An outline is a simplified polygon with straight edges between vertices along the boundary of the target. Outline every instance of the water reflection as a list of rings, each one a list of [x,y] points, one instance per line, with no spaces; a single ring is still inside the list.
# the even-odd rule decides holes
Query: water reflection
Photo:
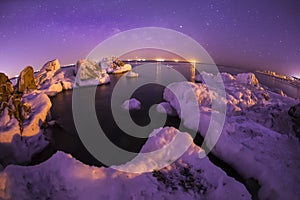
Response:
[[[196,63],[194,62],[193,61],[191,66],[190,64],[190,80],[191,82],[195,82],[195,77],[196,67]]]

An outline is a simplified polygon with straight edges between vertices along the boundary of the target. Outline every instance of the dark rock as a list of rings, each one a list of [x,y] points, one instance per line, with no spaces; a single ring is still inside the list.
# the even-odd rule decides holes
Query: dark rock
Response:
[[[4,84],[5,83],[10,82],[10,81],[7,75],[3,73],[0,72],[0,84]]]
[[[34,76],[34,71],[32,67],[30,66],[26,66],[24,70],[22,70],[19,76],[17,84],[17,91],[21,93],[25,92],[32,89],[36,89],[37,88]]]
[[[8,106],[8,102],[10,98],[10,96],[14,93],[14,89],[13,85],[10,81],[8,77],[8,76],[3,73],[0,73],[0,114],[4,109],[4,108]]]
[[[296,105],[291,107],[288,112],[289,115],[295,118],[296,118],[300,119],[300,103]]]

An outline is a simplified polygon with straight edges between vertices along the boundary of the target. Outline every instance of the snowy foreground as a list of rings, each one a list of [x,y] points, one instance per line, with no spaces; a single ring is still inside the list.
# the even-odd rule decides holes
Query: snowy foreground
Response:
[[[164,99],[174,107],[186,126],[193,129],[195,128],[193,119],[190,114],[194,108],[191,104],[188,104],[191,92],[196,94],[197,99],[200,106],[200,121],[198,130],[204,138],[210,121],[211,112],[216,112],[211,109],[211,102],[217,102],[224,101],[227,106],[226,121],[221,135],[216,145],[212,151],[215,155],[236,169],[246,180],[251,178],[257,180],[261,187],[258,193],[259,199],[297,199],[300,195],[300,189],[299,185],[300,179],[300,147],[298,138],[296,138],[293,129],[293,123],[288,113],[290,107],[299,103],[294,99],[267,91],[260,87],[254,75],[248,74],[238,75],[236,78],[226,73],[222,73],[226,91],[226,99],[220,98],[217,94],[212,91],[209,92],[208,87],[204,84],[196,84],[188,82],[174,83],[168,86],[164,93]],[[179,104],[182,102],[185,109],[191,112],[182,112]],[[202,75],[213,80],[214,76],[209,77],[206,73]],[[174,94],[179,98],[178,100]]]
[[[37,166],[25,167],[12,165],[6,168],[0,175],[0,198],[5,199],[37,199],[41,198],[46,199],[116,199],[196,199],[250,199],[250,195],[242,184],[227,176],[224,172],[214,165],[206,158],[199,159],[199,155],[203,150],[196,145],[192,144],[184,154],[175,162],[169,166],[160,170],[141,174],[121,172],[111,168],[100,168],[88,166],[76,160],[69,155],[62,152],[58,152],[47,161]],[[192,139],[189,134],[180,132],[173,128],[163,128],[155,131],[155,135],[149,139],[143,148],[141,152],[161,148],[172,141],[177,134],[183,134],[191,143]],[[134,167],[144,169],[145,165],[142,162]],[[173,152],[165,152],[163,158],[166,159],[165,155],[169,155]],[[161,161],[154,159],[150,162],[155,163]]]
[[[23,132],[21,137],[20,129],[17,121],[14,117],[9,115],[7,107],[3,112],[0,118],[0,159],[5,166],[12,163],[16,164],[29,162],[34,154],[39,152],[47,146],[48,142],[45,138],[43,134],[43,130],[41,128],[43,122],[45,121],[50,109],[52,105],[50,100],[45,94],[38,92],[33,92],[23,96],[23,101],[28,104],[31,108],[31,113],[27,117],[24,122]]]

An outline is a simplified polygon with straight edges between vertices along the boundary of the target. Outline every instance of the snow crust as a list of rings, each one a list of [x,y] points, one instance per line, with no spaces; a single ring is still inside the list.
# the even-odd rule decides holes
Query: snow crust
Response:
[[[48,143],[43,135],[43,130],[41,130],[42,123],[46,120],[47,115],[52,105],[50,100],[46,94],[36,92],[32,92],[23,96],[23,102],[31,106],[31,112],[24,121],[22,136],[22,140],[18,121],[13,116],[9,116],[7,109],[2,113],[0,125],[0,159],[3,163],[2,164],[6,165],[12,163],[25,163],[30,161],[32,155],[41,151]]]
[[[202,73],[196,75],[195,78],[196,81],[201,83],[205,83],[205,80],[211,79],[209,80],[219,81],[216,76],[210,73],[208,73],[204,71],[200,72]],[[224,72],[220,73],[220,74],[223,81],[223,82],[227,82],[234,81],[237,79],[234,76],[228,73]]]
[[[122,103],[122,108],[128,110],[137,110],[141,109],[141,102],[135,98],[131,98],[131,99],[124,101],[123,105]]]
[[[109,67],[107,69],[107,73],[112,73],[116,74],[128,72],[128,71],[132,70],[132,66],[130,64],[126,64],[123,66],[119,66],[114,69],[115,68]]]
[[[256,77],[253,73],[241,73],[237,75],[236,80],[236,81],[240,83],[254,85],[254,86],[258,86],[259,84],[259,83]]]
[[[126,75],[126,77],[131,78],[135,78],[139,76],[139,74],[135,72],[131,71],[129,71]]]
[[[39,165],[26,167],[22,166],[15,166],[11,165],[0,173],[0,199],[37,199],[41,197],[53,199],[139,199],[246,199],[250,199],[250,195],[242,184],[229,177],[219,168],[215,166],[206,158],[201,159],[197,156],[204,150],[192,144],[184,154],[174,163],[162,169],[147,173],[129,173],[123,172],[110,168],[88,166],[76,160],[69,155],[62,152],[58,152],[47,161]],[[175,128],[163,128],[155,130],[153,134],[142,149],[143,152],[153,149],[162,148],[163,145],[172,141],[177,134],[183,134],[188,140],[192,141],[192,138],[186,133],[182,133],[175,129]],[[142,163],[137,167],[145,167]]]
[[[157,112],[164,113],[165,113],[170,116],[177,116],[177,113],[168,102],[161,102],[163,103],[159,103],[156,108]]]
[[[182,112],[179,102],[188,102],[183,104],[187,114],[191,113],[195,108],[188,103],[191,94],[196,95],[200,110],[200,122],[197,128],[201,135],[205,137],[211,117],[211,112],[218,112],[211,109],[211,103],[223,101],[227,106],[226,121],[220,137],[216,145],[212,151],[215,155],[235,168],[246,179],[253,178],[257,180],[261,186],[258,194],[260,199],[297,199],[300,195],[299,185],[300,177],[299,171],[300,167],[300,146],[299,141],[295,136],[292,120],[288,115],[288,111],[291,106],[297,104],[297,100],[268,91],[261,87],[257,86],[254,75],[249,73],[237,75],[236,81],[233,80],[224,82],[226,91],[226,99],[219,97],[217,93],[213,90],[209,91],[207,85],[187,82],[175,83],[169,85],[164,92],[164,98],[177,112],[187,127],[194,129],[193,122],[196,119]]]
[[[78,86],[88,86],[105,84],[110,82],[110,79],[108,74],[103,70],[99,67],[97,63],[86,59],[83,59],[78,61],[75,67],[75,73],[77,74],[75,84]]]
[[[56,58],[55,60],[47,62],[41,69],[37,75],[36,76],[37,81],[38,85],[38,90],[41,91],[49,96],[54,96],[63,91],[64,90],[69,90],[73,88],[73,85],[75,81],[74,67],[67,67],[61,68],[58,60]]]

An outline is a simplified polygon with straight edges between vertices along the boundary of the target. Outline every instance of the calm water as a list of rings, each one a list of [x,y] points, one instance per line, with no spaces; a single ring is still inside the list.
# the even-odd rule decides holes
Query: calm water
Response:
[[[72,113],[72,91],[65,91],[50,99],[52,100],[53,105],[51,109],[52,118],[56,120],[58,124],[46,132],[52,143],[47,152],[53,152],[55,150],[61,150],[71,154],[76,158],[87,164],[101,166],[102,164],[93,157],[86,149],[80,140],[74,124]],[[110,84],[99,86],[95,96],[96,111],[99,123],[108,138],[118,146],[132,152],[139,152],[146,141],[146,139],[137,138],[127,135],[118,127],[113,119],[111,108],[111,96],[115,85],[122,75],[115,74],[117,75],[110,75],[111,80]],[[134,122],[141,126],[147,125],[150,121],[148,113],[149,108],[154,104],[157,104],[163,101],[163,93],[164,87],[156,84],[148,84],[139,88],[133,93],[132,97],[139,99],[142,103],[142,110],[129,111]],[[193,67],[189,64],[177,64],[178,66],[172,65],[179,71],[190,81],[190,72]],[[176,117],[168,117],[165,126],[172,126],[178,128],[180,123],[180,119]],[[51,153],[47,153],[47,155],[42,155],[39,157],[44,157],[51,156]],[[42,159],[37,157],[36,160]]]

